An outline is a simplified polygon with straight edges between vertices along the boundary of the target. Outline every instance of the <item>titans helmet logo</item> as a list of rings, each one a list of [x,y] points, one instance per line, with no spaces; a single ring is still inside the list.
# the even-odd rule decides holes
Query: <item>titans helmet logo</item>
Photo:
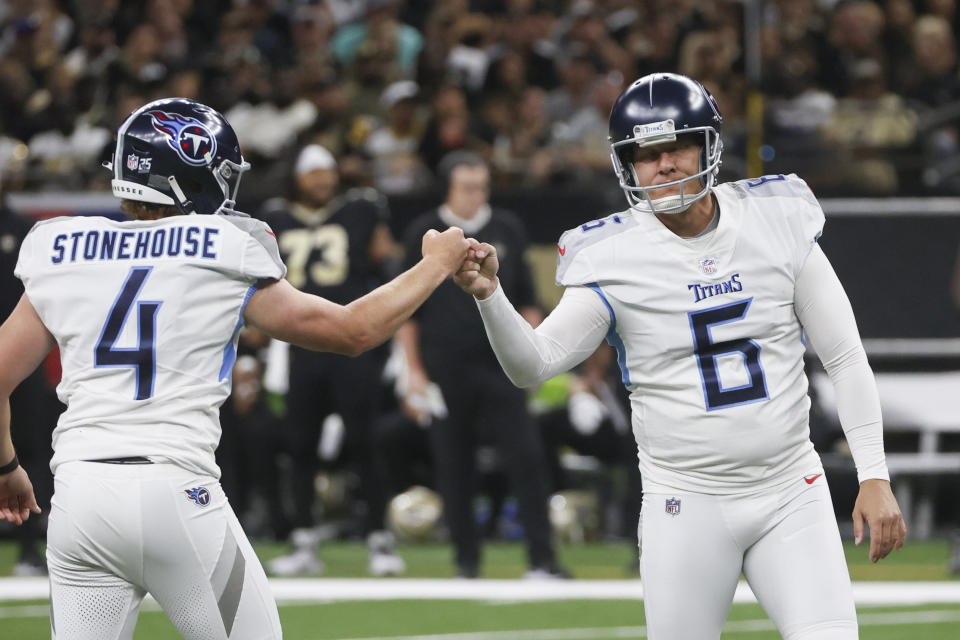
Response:
[[[201,123],[195,119],[161,111],[149,111],[154,129],[166,135],[168,145],[177,152],[180,158],[188,164],[196,166],[209,165],[216,152],[216,140],[212,133]]]
[[[198,506],[207,506],[210,501],[210,492],[204,487],[199,487],[195,488],[187,489],[185,491],[187,498],[194,501]]]

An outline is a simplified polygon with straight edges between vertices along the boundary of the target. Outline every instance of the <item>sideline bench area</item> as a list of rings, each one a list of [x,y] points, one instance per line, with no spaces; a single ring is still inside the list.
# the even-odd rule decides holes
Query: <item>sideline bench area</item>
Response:
[[[953,481],[960,489],[960,451],[944,450],[944,435],[953,433],[960,434],[960,371],[942,372],[881,372],[876,374],[884,421],[885,440],[896,434],[916,434],[917,448],[911,451],[891,450],[888,444],[887,461],[895,493],[907,520],[911,539],[928,539],[934,532],[934,481]],[[833,386],[824,372],[811,376],[811,385],[816,389],[819,404],[831,418],[836,419],[836,408]]]

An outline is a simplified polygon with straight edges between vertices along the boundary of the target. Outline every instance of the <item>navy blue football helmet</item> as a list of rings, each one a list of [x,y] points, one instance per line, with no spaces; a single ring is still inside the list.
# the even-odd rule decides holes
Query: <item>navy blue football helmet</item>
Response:
[[[677,213],[685,210],[696,201],[704,197],[716,183],[716,177],[721,163],[722,143],[720,138],[722,121],[715,99],[700,83],[683,75],[657,72],[638,79],[622,92],[612,108],[609,120],[609,138],[611,145],[611,160],[621,188],[624,192],[631,209],[642,212]],[[632,161],[635,147],[644,147],[675,141],[678,135],[693,135],[702,136],[699,172],[689,177],[651,187],[639,185]],[[681,194],[654,199],[648,194],[651,189],[658,189],[683,184]],[[696,193],[687,193],[687,182],[696,187]]]
[[[175,206],[185,214],[233,213],[241,175],[251,167],[243,158],[235,132],[222,115],[212,108],[185,98],[168,98],[152,102],[134,111],[119,127],[112,162],[104,164],[113,171],[112,190],[118,198]]]

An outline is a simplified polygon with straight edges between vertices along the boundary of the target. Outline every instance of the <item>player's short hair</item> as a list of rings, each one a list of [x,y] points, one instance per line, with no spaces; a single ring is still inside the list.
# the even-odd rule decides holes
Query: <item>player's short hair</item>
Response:
[[[130,218],[136,220],[145,220],[169,217],[176,215],[183,215],[181,211],[175,206],[171,205],[164,205],[126,199],[121,200],[121,210]]]

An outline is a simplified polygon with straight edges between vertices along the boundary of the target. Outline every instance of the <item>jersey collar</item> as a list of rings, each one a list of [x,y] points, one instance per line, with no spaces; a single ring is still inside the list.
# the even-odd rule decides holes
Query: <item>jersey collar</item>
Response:
[[[470,235],[474,234],[487,225],[492,216],[492,212],[491,208],[488,204],[484,204],[479,209],[476,215],[470,219],[464,219],[459,217],[445,205],[438,206],[438,214],[441,220],[448,226],[456,226],[462,229],[466,235]]]

